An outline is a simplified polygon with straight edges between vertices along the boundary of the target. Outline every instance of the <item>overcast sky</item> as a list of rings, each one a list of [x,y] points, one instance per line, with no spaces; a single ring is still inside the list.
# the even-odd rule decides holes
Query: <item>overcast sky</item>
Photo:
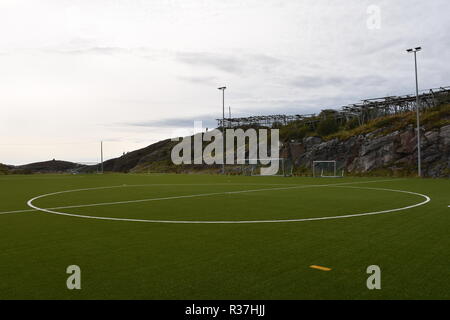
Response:
[[[450,0],[388,0],[384,1],[344,0],[196,0],[70,0],[0,0],[0,163],[19,164],[56,158],[73,161],[98,161],[99,140],[104,140],[106,157],[111,158],[175,135],[181,130],[193,127],[193,120],[203,120],[206,127],[214,127],[216,118],[221,117],[221,95],[216,87],[226,85],[226,107],[230,106],[234,116],[283,113],[296,114],[317,112],[326,107],[337,107],[367,98],[414,93],[413,57],[405,52],[407,48],[422,45],[424,49],[419,58],[420,84],[422,89],[450,85]]]

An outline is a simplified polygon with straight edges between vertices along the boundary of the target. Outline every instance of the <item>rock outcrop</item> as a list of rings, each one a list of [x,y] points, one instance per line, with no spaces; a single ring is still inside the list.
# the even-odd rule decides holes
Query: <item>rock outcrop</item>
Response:
[[[311,168],[313,160],[337,160],[340,168],[354,174],[364,174],[378,170],[392,175],[413,174],[417,165],[417,140],[414,127],[409,125],[407,128],[384,135],[381,134],[381,129],[364,135],[354,136],[344,140],[336,139],[325,141],[317,137],[308,137],[299,142],[288,144],[289,152],[297,167]],[[424,175],[430,177],[450,177],[450,124],[443,127],[424,132],[422,132],[422,166]]]

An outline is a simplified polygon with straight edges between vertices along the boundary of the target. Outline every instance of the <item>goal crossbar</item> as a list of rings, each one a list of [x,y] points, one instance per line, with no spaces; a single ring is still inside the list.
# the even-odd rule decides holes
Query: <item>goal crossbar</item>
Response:
[[[288,177],[292,176],[293,172],[293,168],[291,159],[285,158],[255,158],[253,159],[245,159],[246,164],[241,164],[244,166],[248,166],[251,168],[250,173],[250,175],[255,176],[259,176],[259,174],[255,173],[258,166],[263,166],[270,165],[272,162],[277,161],[281,164],[279,168],[280,172],[279,174],[275,175],[276,176],[283,176]]]
[[[336,178],[341,177],[343,176],[343,172],[342,170],[342,174],[340,177],[337,173],[337,161],[335,160],[315,160],[317,161],[313,161],[312,169],[313,173],[313,177],[317,177],[317,176],[321,177]],[[319,176],[316,169],[316,165],[318,164],[331,164],[332,166],[333,175],[325,175],[323,169],[321,169],[320,174]]]

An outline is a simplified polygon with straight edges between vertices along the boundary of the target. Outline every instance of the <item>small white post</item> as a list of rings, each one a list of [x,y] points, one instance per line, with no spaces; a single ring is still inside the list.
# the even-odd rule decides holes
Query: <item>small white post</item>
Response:
[[[103,156],[103,141],[101,141],[101,172],[103,175],[104,171]]]

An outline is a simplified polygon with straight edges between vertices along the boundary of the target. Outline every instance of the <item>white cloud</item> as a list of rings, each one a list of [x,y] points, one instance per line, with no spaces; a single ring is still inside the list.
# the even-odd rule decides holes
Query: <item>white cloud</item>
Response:
[[[0,99],[2,114],[0,120],[0,163],[21,163],[57,157],[73,161],[96,157],[98,140],[109,139],[110,157],[170,136],[174,124],[187,125],[183,119],[216,118],[221,116],[221,98],[216,86],[227,84],[226,101],[238,115],[269,113],[298,113],[319,111],[321,107],[337,106],[374,96],[410,93],[414,91],[412,60],[404,51],[407,47],[421,45],[425,48],[420,54],[420,83],[422,88],[450,85],[450,67],[446,62],[450,57],[448,36],[450,3],[446,0],[417,1],[357,0],[261,1],[257,0],[207,1],[168,0],[162,1],[82,0],[10,1],[2,0],[0,4]],[[381,29],[367,29],[367,8],[371,5],[379,6],[381,15]],[[116,126],[117,123],[157,123],[158,127]],[[30,143],[47,147],[19,148]]]

